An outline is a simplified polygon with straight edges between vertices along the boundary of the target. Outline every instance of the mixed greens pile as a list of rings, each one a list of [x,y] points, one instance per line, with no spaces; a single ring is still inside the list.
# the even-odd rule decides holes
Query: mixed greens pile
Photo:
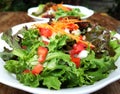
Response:
[[[2,38],[4,40],[12,47],[12,50],[5,48],[4,52],[0,53],[1,57],[6,61],[4,68],[10,72],[15,74],[17,79],[18,80],[25,85],[33,87],[42,87],[50,89],[54,89],[58,90],[62,88],[80,87],[80,86],[93,84],[95,82],[107,77],[111,71],[116,69],[118,67],[116,67],[114,62],[119,58],[120,54],[120,46],[118,41],[119,40],[113,37],[117,33],[113,31],[109,31],[102,27],[98,26],[93,26],[89,23],[85,23],[81,21],[79,22],[80,21],[76,22],[69,25],[71,26],[66,28],[69,29],[69,34],[67,31],[64,35],[58,31],[56,33],[52,31],[51,33],[50,28],[43,28],[45,24],[44,25],[40,24],[30,28],[25,27],[18,32],[18,33],[13,36],[12,36],[11,32],[7,32],[3,33]],[[79,57],[79,54],[83,51],[87,52],[86,56],[82,57]],[[56,23],[49,22],[46,27],[49,26],[53,27]],[[77,41],[72,37],[71,36],[79,37],[80,39]],[[80,31],[79,32],[79,34],[73,34],[72,31],[76,32]]]
[[[58,19],[62,17],[71,16],[72,16],[76,17],[81,18],[85,16],[85,14],[83,14],[79,8],[71,8],[67,7],[62,4],[57,4],[50,2],[51,3],[41,4],[39,5],[37,11],[32,13],[32,15],[39,17],[46,18],[53,18],[57,20]]]
[[[71,16],[72,16],[76,17],[81,18],[85,16],[83,13],[82,14],[79,8],[74,8],[67,12],[59,8],[55,13],[55,18],[56,20],[62,17]]]

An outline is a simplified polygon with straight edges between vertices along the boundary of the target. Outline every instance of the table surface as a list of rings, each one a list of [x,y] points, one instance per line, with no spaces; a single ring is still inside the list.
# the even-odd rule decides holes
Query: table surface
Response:
[[[6,31],[7,30],[11,27],[15,25],[23,23],[35,21],[33,19],[26,15],[28,14],[25,12],[0,12],[0,32]],[[103,26],[107,28],[112,30],[116,30],[119,26],[120,28],[120,22],[106,14],[107,13],[96,13],[89,18],[87,19],[89,20],[93,23],[95,23]],[[120,81],[117,81],[107,86],[100,90],[93,93],[91,94],[120,94]],[[30,94],[30,93],[20,90],[13,88],[9,86],[5,85],[1,83],[0,84],[0,94]]]

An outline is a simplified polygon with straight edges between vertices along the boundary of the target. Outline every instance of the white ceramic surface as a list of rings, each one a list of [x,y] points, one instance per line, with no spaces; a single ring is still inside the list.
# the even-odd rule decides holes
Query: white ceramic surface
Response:
[[[20,82],[16,80],[15,75],[12,74],[5,70],[4,67],[5,62],[0,58],[0,83],[2,83],[15,88],[26,91],[31,93],[40,94],[88,94],[96,91],[106,86],[111,83],[116,81],[120,79],[120,57],[115,64],[117,65],[117,69],[111,72],[108,77],[104,79],[99,81],[92,85],[82,86],[83,87],[70,88],[58,90],[51,90],[44,88],[34,88],[26,86],[22,85],[24,84],[18,83]],[[12,29],[13,33],[14,34],[25,25],[29,27],[35,23],[39,23],[37,22],[30,22],[32,23],[27,23],[18,25],[13,27]],[[4,46],[0,46],[0,50],[4,48],[1,48]],[[3,43],[1,44],[0,45],[6,45]],[[0,38],[0,42],[2,41]],[[1,33],[0,36],[2,35]]]

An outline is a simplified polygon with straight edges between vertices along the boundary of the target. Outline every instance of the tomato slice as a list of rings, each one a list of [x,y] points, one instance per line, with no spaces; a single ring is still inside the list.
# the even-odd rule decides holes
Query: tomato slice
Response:
[[[79,37],[80,40],[83,40],[83,36],[81,34]]]
[[[76,43],[78,44],[74,44],[73,47],[73,48],[75,52],[75,54],[77,54],[83,50],[85,49],[85,45],[80,43]]]
[[[80,66],[80,58],[75,57],[71,57],[71,61],[75,63],[77,68],[81,67]]]
[[[73,45],[73,49],[70,51],[70,55],[73,56],[76,54],[80,53],[80,52],[86,48],[87,47],[83,44],[78,42],[79,43],[77,43]]]
[[[71,62],[72,61],[75,63],[77,68],[80,66],[80,58],[75,57],[75,55],[79,54],[82,50],[84,50],[86,46],[84,44],[77,42],[79,43],[77,43],[73,45],[73,49],[71,50],[70,51]]]
[[[32,70],[32,73],[35,74],[40,74],[38,73],[42,72],[43,68],[43,65],[39,63],[40,64],[38,64],[35,66],[34,67]]]
[[[48,46],[49,42],[45,41],[43,41],[46,46],[47,44]]]
[[[38,55],[38,62],[43,63],[45,61],[48,51],[48,49],[44,47],[40,46],[39,48],[38,46],[38,53],[37,51]]]
[[[53,34],[52,33],[51,29],[47,28],[39,28],[39,34],[42,36],[49,37]]]
[[[28,69],[27,69],[22,72],[24,73],[28,73],[32,72]]]
[[[20,48],[24,49],[27,49],[27,46],[23,46]]]
[[[45,61],[46,57],[44,55],[40,55],[38,58],[38,62],[43,63]]]
[[[79,28],[77,24],[71,23],[66,25],[69,27],[66,27],[70,30],[75,30]]]

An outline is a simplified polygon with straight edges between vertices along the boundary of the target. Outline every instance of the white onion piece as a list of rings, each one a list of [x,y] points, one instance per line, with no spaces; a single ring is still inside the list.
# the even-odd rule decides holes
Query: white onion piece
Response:
[[[1,52],[3,52],[4,51],[4,47],[10,50],[12,50],[14,49],[10,47],[4,40],[0,40],[1,47],[0,48],[1,48],[0,51]]]
[[[83,50],[76,56],[81,59],[83,58],[86,58],[87,57],[89,52],[87,50]]]
[[[80,30],[78,28],[77,30],[73,30],[72,33],[73,34],[79,36],[80,34]]]
[[[70,30],[67,28],[66,27],[64,31],[67,33],[70,33]]]
[[[48,42],[49,44],[50,40],[44,36],[41,36],[42,40]]]
[[[114,37],[120,40],[120,34],[116,33],[113,37]]]
[[[51,7],[49,11],[47,11],[47,14],[51,15],[52,14],[55,12]]]

